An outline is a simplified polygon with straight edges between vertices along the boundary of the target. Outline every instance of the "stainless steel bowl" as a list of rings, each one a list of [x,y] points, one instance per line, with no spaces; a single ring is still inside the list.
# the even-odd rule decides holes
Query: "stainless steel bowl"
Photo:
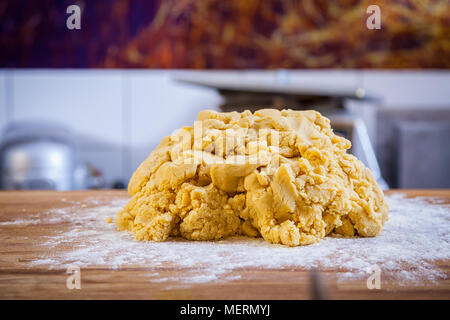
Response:
[[[71,190],[77,187],[74,175],[77,167],[77,163],[75,146],[70,133],[67,129],[56,124],[39,122],[21,122],[11,124],[6,128],[3,141],[0,150],[0,187],[3,189],[17,190],[28,189]]]

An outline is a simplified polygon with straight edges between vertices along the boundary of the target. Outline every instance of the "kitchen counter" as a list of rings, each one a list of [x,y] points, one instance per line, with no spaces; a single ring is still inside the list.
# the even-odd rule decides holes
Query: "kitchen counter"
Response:
[[[45,237],[72,230],[75,226],[69,222],[48,219],[41,223],[36,219],[43,215],[50,217],[56,210],[77,204],[84,208],[90,207],[120,199],[128,199],[126,191],[106,190],[92,191],[55,192],[47,191],[0,191],[0,299],[307,299],[311,297],[311,284],[313,278],[308,270],[291,268],[285,269],[273,269],[247,268],[236,271],[239,275],[234,281],[195,283],[174,287],[173,283],[162,281],[147,281],[148,265],[132,265],[115,269],[95,264],[81,269],[82,289],[69,290],[66,286],[67,275],[65,267],[56,265],[51,267],[31,264],[31,262],[52,250],[70,250],[72,243],[68,243],[57,248],[45,247],[38,245]],[[328,298],[348,299],[450,299],[450,261],[435,261],[433,266],[446,274],[446,278],[432,283],[415,284],[411,286],[385,282],[380,290],[367,290],[366,279],[338,282],[336,276],[337,270],[321,270],[320,275],[322,286]],[[432,197],[442,204],[450,204],[450,190],[389,190],[386,194],[401,193],[409,197]],[[166,279],[180,271],[172,266],[158,268],[158,277]],[[78,227],[83,229],[83,225],[78,222]],[[30,222],[24,225],[23,221]]]

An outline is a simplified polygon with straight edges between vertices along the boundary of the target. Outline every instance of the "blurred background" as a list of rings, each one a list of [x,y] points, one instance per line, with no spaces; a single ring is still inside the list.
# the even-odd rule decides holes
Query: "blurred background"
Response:
[[[138,0],[56,1],[0,0],[0,189],[49,189],[124,188],[133,172],[164,136],[184,125],[191,125],[200,110],[207,109],[230,111],[266,107],[304,109],[317,109],[329,117],[336,132],[349,138],[353,143],[352,151],[369,166],[385,188],[450,188],[450,3],[446,0],[411,0],[383,1],[347,0],[327,1],[323,0],[275,1],[267,0],[229,1],[207,0]],[[74,4],[81,8],[81,29],[70,30],[66,27],[67,7]],[[367,29],[366,22],[370,15],[365,10],[375,3],[381,10],[381,29]]]

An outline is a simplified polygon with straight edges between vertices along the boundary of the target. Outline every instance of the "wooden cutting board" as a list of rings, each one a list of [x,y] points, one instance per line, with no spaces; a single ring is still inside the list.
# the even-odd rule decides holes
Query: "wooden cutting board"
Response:
[[[35,244],[41,239],[53,233],[73,229],[73,225],[57,223],[38,224],[25,225],[16,224],[0,225],[0,299],[307,299],[312,297],[311,290],[315,282],[310,271],[298,269],[263,270],[252,268],[236,271],[241,277],[231,281],[190,284],[180,288],[169,282],[149,282],[146,275],[149,269],[145,266],[122,267],[118,270],[97,266],[82,268],[82,286],[80,290],[70,290],[65,286],[68,275],[65,268],[56,266],[51,270],[46,267],[30,267],[29,262],[41,257],[48,249]],[[426,283],[422,285],[406,286],[383,282],[383,287],[379,290],[367,290],[366,281],[337,282],[336,272],[332,270],[319,273],[320,286],[328,298],[341,299],[450,299],[450,261],[437,261],[434,266],[444,271],[447,275],[446,279],[433,283]],[[86,199],[95,198],[102,202],[129,198],[125,191],[102,190],[98,191],[55,192],[47,191],[0,192],[0,222],[35,217],[52,209],[61,208],[74,201],[81,203]],[[399,192],[409,197],[423,196],[440,198],[444,203],[450,203],[450,190],[398,190],[386,192],[391,193]],[[159,269],[159,277],[168,279],[179,271],[169,267]],[[57,250],[70,250],[70,242],[65,248]],[[63,197],[67,202],[61,201]]]

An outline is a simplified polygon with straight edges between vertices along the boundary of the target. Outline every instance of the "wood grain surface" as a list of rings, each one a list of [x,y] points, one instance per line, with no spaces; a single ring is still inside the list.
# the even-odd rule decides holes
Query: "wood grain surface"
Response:
[[[124,267],[117,270],[94,266],[83,268],[81,274],[82,286],[80,290],[70,290],[65,286],[68,275],[63,267],[50,270],[46,267],[30,267],[29,262],[41,256],[49,249],[36,245],[44,237],[73,228],[70,224],[39,223],[26,225],[10,224],[0,226],[0,299],[308,299],[312,297],[313,279],[311,271],[299,269],[264,269],[250,268],[234,271],[241,276],[238,280],[219,282],[189,284],[179,287],[170,282],[149,282],[145,274],[149,269],[145,266],[136,266]],[[333,299],[450,299],[450,261],[437,261],[434,266],[445,271],[447,275],[446,279],[437,282],[411,286],[405,285],[399,286],[389,280],[389,275],[383,275],[383,284],[381,290],[368,290],[365,281],[338,282],[336,271],[318,272],[319,280],[326,297]],[[20,192],[6,191],[0,192],[0,222],[35,217],[52,209],[66,207],[67,203],[61,199],[83,203],[85,199],[94,197],[102,202],[129,198],[125,191],[102,190],[96,191],[54,192],[48,191],[24,191]],[[450,204],[450,190],[391,190],[386,193],[402,193],[409,197],[434,197]],[[169,266],[158,270],[160,278],[168,278],[180,271]],[[65,249],[70,249],[70,243]]]

